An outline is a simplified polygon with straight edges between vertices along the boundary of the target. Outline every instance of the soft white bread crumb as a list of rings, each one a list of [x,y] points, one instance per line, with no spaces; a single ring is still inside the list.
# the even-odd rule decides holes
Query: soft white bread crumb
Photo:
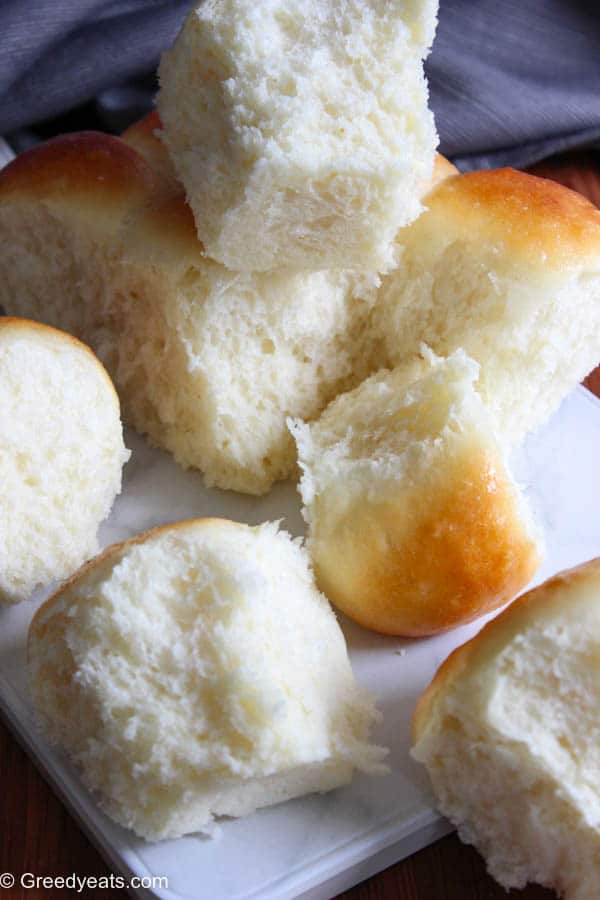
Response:
[[[473,639],[449,657],[418,704],[414,721],[414,757],[427,767],[441,811],[457,826],[463,841],[475,844],[485,858],[490,872],[505,888],[522,888],[529,880],[553,888],[566,900],[597,900],[600,881],[600,562],[596,560],[559,575],[518,600]]]
[[[479,367],[460,350],[443,360],[422,349],[425,356],[393,371],[382,371],[332,403],[314,424],[292,424],[303,474],[299,487],[309,528],[309,548],[319,586],[339,609],[361,624],[384,633],[413,636],[430,634],[467,622],[503,604],[527,584],[540,560],[537,531],[524,501],[507,468],[482,401],[474,389]]]
[[[446,356],[460,346],[481,365],[477,387],[489,408],[499,434],[511,446],[545,422],[566,394],[600,361],[600,212],[580,195],[550,181],[508,169],[470,173],[446,179],[427,195],[426,212],[412,225],[398,232],[399,267],[384,278],[377,300],[374,330],[384,341],[389,362],[394,366],[411,357],[421,340],[436,352]]]
[[[253,528],[227,521],[205,519],[164,527],[112,548],[84,568],[37,612],[28,635],[32,699],[48,737],[64,747],[81,769],[83,779],[113,818],[151,841],[209,829],[214,815],[242,816],[259,808],[309,792],[326,791],[350,781],[354,767],[369,772],[382,772],[383,750],[368,743],[369,730],[378,716],[370,698],[355,684],[342,633],[328,603],[316,589],[305,551],[272,523]]]
[[[420,200],[431,175],[437,139],[432,114],[427,107],[427,90],[422,64],[434,36],[438,0],[259,0],[211,0],[192,9],[172,50],[162,55],[158,106],[164,129],[164,139],[195,216],[198,235],[210,256],[234,270],[264,271],[284,267],[303,269],[349,268],[376,271],[390,266],[393,260],[393,240],[398,227],[413,220],[421,210]]]
[[[362,279],[337,271],[310,272],[234,273],[206,258],[196,237],[191,213],[181,198],[174,198],[138,216],[120,236],[121,265],[115,319],[118,324],[118,361],[114,375],[124,398],[127,417],[158,444],[171,450],[180,464],[202,469],[207,484],[256,494],[268,490],[272,482],[295,474],[295,452],[286,424],[287,415],[314,418],[338,393],[357,384],[378,366],[378,355],[368,341],[368,321],[375,294],[375,279]]]
[[[37,587],[65,577],[98,551],[96,532],[121,488],[121,470],[129,455],[123,444],[118,398],[107,374],[90,350],[72,337],[48,327],[22,319],[0,318],[0,605],[25,599]]]

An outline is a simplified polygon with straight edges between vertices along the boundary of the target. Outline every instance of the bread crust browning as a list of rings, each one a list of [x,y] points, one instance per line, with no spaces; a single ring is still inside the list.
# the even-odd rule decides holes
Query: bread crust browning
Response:
[[[127,260],[138,257],[142,260],[146,259],[150,247],[166,251],[174,263],[178,256],[182,266],[190,259],[197,259],[199,265],[211,265],[210,261],[206,260],[203,246],[197,237],[193,215],[183,193],[170,194],[156,199],[152,205],[144,208],[124,234],[123,253]]]
[[[464,173],[456,177],[444,178],[429,195],[427,206],[443,218],[453,218],[453,228],[460,232],[457,221],[471,237],[475,231],[481,241],[494,241],[506,243],[516,252],[525,253],[554,268],[573,263],[579,265],[586,256],[597,257],[600,252],[600,212],[592,203],[577,192],[555,182],[509,168]]]
[[[60,136],[25,151],[0,171],[0,201],[19,200],[26,198],[36,201],[51,200],[67,205],[83,199],[103,207],[109,207],[142,198],[156,189],[157,179],[151,168],[135,149],[120,139],[104,133],[89,131]]]
[[[437,633],[466,623],[503,605],[529,582],[540,562],[539,548],[520,520],[514,489],[503,473],[503,466],[493,453],[482,448],[476,455],[456,459],[426,492],[420,484],[387,498],[348,512],[321,544],[318,531],[310,547],[319,586],[339,609],[361,625],[380,633],[416,637]]]

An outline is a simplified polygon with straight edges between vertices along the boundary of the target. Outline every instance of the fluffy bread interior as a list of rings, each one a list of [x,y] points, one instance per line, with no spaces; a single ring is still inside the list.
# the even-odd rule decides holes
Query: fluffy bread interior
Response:
[[[210,828],[215,815],[238,816],[306,792],[328,790],[350,781],[354,768],[381,772],[383,751],[368,742],[369,729],[377,717],[372,701],[354,682],[343,636],[326,600],[316,589],[305,552],[273,523],[254,528],[220,520],[199,520],[160,529],[112,549],[81,571],[38,612],[30,629],[29,654],[32,693],[36,709],[48,737],[63,746],[80,767],[85,782],[113,818],[147,839],[156,840]]]
[[[462,840],[476,845],[486,860],[490,872],[506,889],[524,887],[530,880],[554,889],[566,900],[589,900],[596,896],[600,877],[600,772],[598,700],[600,695],[600,564],[597,560],[557,576],[521,598],[446,661],[421,699],[416,712],[414,757],[427,766],[440,810],[457,826]]]
[[[168,446],[182,465],[201,467],[207,484],[253,493],[264,493],[274,481],[295,475],[295,453],[285,421],[288,415],[313,418],[341,391],[353,386],[377,367],[376,351],[365,339],[377,281],[340,272],[291,273],[234,273],[204,257],[196,239],[189,211],[178,198],[139,217],[122,236],[122,267],[118,288],[119,341],[116,380],[129,402],[126,407],[135,426],[147,432],[159,446]],[[164,221],[170,217],[169,237],[164,234]]]
[[[281,0],[258,4],[243,0],[201,4],[191,11],[172,50],[162,56],[158,102],[167,147],[194,213],[199,237],[209,255],[233,270],[265,271],[284,267],[313,270],[343,268],[377,271],[392,265],[394,232],[419,214],[421,197],[431,176],[437,138],[428,102],[422,62],[433,40],[438,1],[412,2]]]

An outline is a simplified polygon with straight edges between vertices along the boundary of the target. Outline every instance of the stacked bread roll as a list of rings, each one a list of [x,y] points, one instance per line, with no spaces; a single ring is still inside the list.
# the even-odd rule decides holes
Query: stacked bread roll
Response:
[[[194,8],[160,69],[159,109],[117,137],[90,132],[58,138],[24,154],[0,173],[0,304],[8,311],[58,326],[89,342],[113,375],[128,421],[185,466],[201,468],[207,484],[258,495],[299,469],[313,575],[305,552],[269,524],[256,529],[215,520],[179,524],[110,549],[59,590],[35,617],[29,638],[35,707],[49,735],[67,749],[111,816],[151,840],[209,828],[216,815],[241,815],[267,803],[348,782],[354,769],[381,770],[381,751],[368,742],[375,709],[354,685],[341,633],[317,586],[344,612],[366,627],[389,634],[420,636],[439,632],[496,609],[525,587],[540,562],[542,539],[507,465],[506,453],[549,417],[565,395],[600,359],[600,212],[568,189],[510,170],[461,175],[436,152],[422,63],[434,34],[437,4],[338,0],[330,2],[219,0]],[[419,707],[416,753],[431,769],[448,813],[488,845],[493,829],[456,796],[455,760],[472,739],[490,743],[490,731],[463,702],[471,692],[479,703],[487,687],[456,678],[458,702],[443,677]],[[460,724],[441,767],[449,724],[445,706]],[[507,884],[518,883],[507,868],[502,847],[495,869]],[[158,748],[154,736],[168,722],[168,738]]]
[[[295,451],[285,424],[286,418],[316,419],[327,403],[381,367],[393,367],[415,356],[422,340],[443,356],[462,346],[480,365],[480,389],[495,418],[500,439],[511,445],[543,421],[599,358],[596,256],[600,232],[600,214],[577,194],[544,180],[510,171],[456,175],[440,161],[432,177],[439,182],[424,200],[429,210],[396,236],[401,264],[386,276],[335,270],[299,272],[282,269],[266,273],[234,272],[207,258],[196,236],[194,219],[182,193],[173,193],[174,181],[152,118],[119,138],[91,133],[60,138],[27,152],[0,173],[1,305],[8,311],[63,328],[89,343],[109,369],[119,390],[126,418],[184,465],[201,468],[209,485],[262,494],[278,479],[290,477],[295,471]]]
[[[538,552],[520,551],[538,545],[501,455],[547,418],[565,394],[600,357],[599,273],[600,213],[568,189],[510,170],[459,175],[440,156],[432,168],[434,142],[425,101],[409,91],[422,80],[422,58],[431,39],[434,11],[430,5],[389,10],[394,29],[372,17],[371,3],[332,4],[327,12],[230,0],[192,12],[174,49],[163,59],[159,102],[165,129],[155,112],[118,138],[91,133],[60,138],[21,156],[0,175],[0,236],[4,246],[0,301],[6,309],[63,327],[88,341],[113,373],[127,419],[185,466],[200,467],[208,484],[258,494],[296,471],[298,452],[285,421],[317,423],[326,405],[382,369],[410,368],[424,342],[443,358],[463,350],[478,368],[473,385],[486,410],[476,426],[481,443],[492,446],[511,501],[515,556],[507,558],[493,587],[484,577],[487,549],[496,540],[492,521],[478,508],[480,592],[469,607],[471,616],[502,602],[526,583]],[[342,538],[316,523],[337,505],[327,490],[318,498],[319,514],[310,507],[316,494],[308,492],[311,436],[299,448],[311,546],[335,561],[341,548],[355,559],[348,529]],[[429,592],[421,623],[386,622],[385,630],[414,634],[456,624],[465,616],[450,598],[462,579],[443,579],[441,554],[431,554],[441,568],[430,576],[446,590]],[[375,121],[402,144],[408,177],[384,140],[371,161],[355,151],[359,134],[374,153],[366,134]],[[407,94],[391,99],[376,59],[386,43]],[[448,457],[435,459],[448,497],[460,497],[465,482]],[[314,75],[300,62],[295,82],[286,59],[291,45],[300,54],[304,40]],[[395,517],[381,528],[397,548],[409,537]],[[424,476],[420,504],[436,509],[437,481]],[[362,98],[350,132],[343,92],[352,86],[349,96]],[[364,427],[354,410],[362,407],[350,399],[343,420],[357,433]],[[356,608],[337,580],[328,591],[344,609]],[[432,605],[440,602],[456,614],[429,620]],[[361,71],[348,62],[353,45],[361,46]],[[503,490],[485,494],[500,515]],[[384,578],[379,593],[366,605],[384,607]],[[331,174],[332,146],[336,147],[341,172]],[[382,200],[381,176],[389,181],[390,202]],[[348,497],[355,491],[354,475],[348,469]],[[390,375],[393,393],[406,377]],[[358,616],[377,628],[378,615]],[[415,523],[412,538],[424,553]],[[367,207],[371,237],[364,239]],[[270,191],[272,219],[264,210]],[[343,204],[354,197],[352,215]]]
[[[370,0],[327,4],[249,3],[245,0],[225,0],[193,9],[173,50],[162,61],[160,105],[168,154],[154,132],[160,124],[155,115],[117,139],[96,133],[60,139],[24,155],[2,174],[0,182],[0,237],[7,246],[0,301],[7,309],[65,327],[91,343],[114,375],[128,420],[185,466],[200,467],[208,484],[259,494],[295,471],[295,451],[285,423],[288,415],[312,420],[340,391],[353,387],[380,365],[378,346],[367,338],[379,267],[391,265],[396,253],[393,237],[400,226],[415,218],[432,177],[436,137],[423,74],[423,61],[433,38],[438,3],[381,5]],[[187,190],[187,204],[175,170]]]

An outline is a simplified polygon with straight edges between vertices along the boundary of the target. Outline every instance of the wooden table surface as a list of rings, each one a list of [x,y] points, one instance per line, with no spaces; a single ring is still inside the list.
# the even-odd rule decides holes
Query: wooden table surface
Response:
[[[23,873],[57,876],[69,874],[107,876],[110,871],[0,720],[0,869],[0,873],[10,872],[18,878]],[[341,895],[340,900],[441,900],[551,900],[556,897],[552,892],[533,886],[507,894],[486,873],[483,861],[473,849],[462,845],[453,834]],[[550,177],[584,193],[600,206],[600,159],[592,154],[580,153],[566,156],[535,166],[531,171],[545,177]],[[123,889],[87,889],[83,895],[74,889],[20,888],[0,890],[0,900],[34,900],[38,898],[117,898],[125,900],[128,896]],[[600,397],[600,367],[587,379],[586,384]]]

